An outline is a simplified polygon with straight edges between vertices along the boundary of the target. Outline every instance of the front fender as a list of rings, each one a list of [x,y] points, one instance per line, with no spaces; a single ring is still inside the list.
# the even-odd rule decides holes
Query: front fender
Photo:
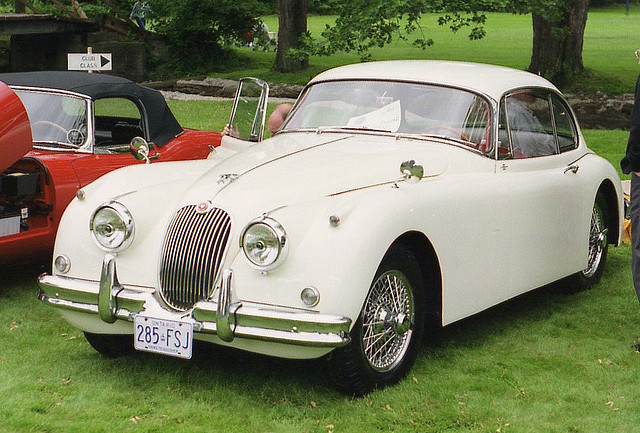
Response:
[[[406,203],[413,203],[414,185],[401,184],[399,188],[393,188],[389,185],[329,198],[315,202],[281,208],[270,215],[280,222],[287,232],[290,243],[289,257],[281,267],[267,273],[261,273],[249,267],[243,254],[239,254],[231,264],[234,270],[235,290],[239,299],[262,303],[308,308],[301,302],[300,293],[306,287],[314,287],[320,292],[320,302],[313,309],[325,314],[334,314],[350,317],[354,323],[359,314],[375,274],[386,252],[397,238],[407,232],[416,230],[417,209]],[[333,225],[329,222],[331,217],[338,218],[339,222]]]

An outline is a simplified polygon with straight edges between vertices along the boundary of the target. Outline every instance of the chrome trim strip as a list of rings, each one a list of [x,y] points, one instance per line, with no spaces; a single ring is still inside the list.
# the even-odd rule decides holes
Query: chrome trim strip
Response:
[[[245,303],[231,303],[232,293],[232,273],[225,270],[225,288],[216,300],[209,299],[198,302],[189,313],[166,310],[159,305],[153,289],[121,286],[117,283],[115,257],[105,259],[103,281],[97,282],[44,274],[39,279],[40,290],[37,298],[45,303],[57,308],[100,316],[99,305],[105,305],[105,301],[98,302],[100,297],[108,298],[105,318],[133,322],[135,315],[145,312],[159,318],[193,322],[195,334],[217,334],[224,342],[227,337],[273,342],[310,347],[339,347],[350,343],[349,331],[351,324],[351,319],[341,316],[320,314],[314,312]],[[110,287],[108,281],[113,281],[114,285]]]

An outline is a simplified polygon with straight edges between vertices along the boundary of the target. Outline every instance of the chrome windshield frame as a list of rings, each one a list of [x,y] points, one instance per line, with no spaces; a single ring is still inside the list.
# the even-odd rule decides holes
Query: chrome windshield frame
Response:
[[[457,86],[428,81],[399,80],[362,78],[348,78],[332,79],[312,81],[305,86],[285,122],[280,129],[278,133],[305,132],[314,132],[318,133],[333,132],[363,134],[370,134],[372,131],[352,129],[347,130],[338,126],[324,127],[312,127],[286,128],[294,117],[296,112],[305,102],[309,89],[318,84],[346,82],[383,82],[403,84],[423,85],[466,92],[474,95],[486,102],[488,110],[489,133],[490,134],[488,151],[480,151],[465,144],[466,141],[434,134],[418,134],[398,132],[390,132],[376,131],[375,134],[393,136],[397,138],[407,138],[420,140],[431,139],[444,140],[452,144],[489,157],[497,160],[498,106],[498,102],[487,94],[471,87]]]
[[[53,142],[33,142],[33,149],[66,152],[93,153],[94,149],[94,105],[92,99],[87,95],[75,92],[41,87],[25,86],[14,85],[10,88],[17,92],[25,92],[74,98],[82,100],[85,104],[86,116],[86,135],[84,143],[77,148],[69,143]]]

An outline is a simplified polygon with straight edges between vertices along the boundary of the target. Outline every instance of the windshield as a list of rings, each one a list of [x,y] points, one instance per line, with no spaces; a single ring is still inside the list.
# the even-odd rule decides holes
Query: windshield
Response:
[[[86,142],[87,128],[87,105],[84,99],[76,97],[57,94],[22,90],[17,90],[16,93],[24,104],[30,120],[34,144],[44,144],[77,148],[82,146]]]
[[[436,135],[463,141],[474,147],[485,151],[489,150],[489,104],[485,99],[472,92],[441,86],[402,82],[353,80],[322,82],[310,86],[302,96],[295,110],[282,130],[330,128],[375,130],[392,133],[423,135],[431,136]]]

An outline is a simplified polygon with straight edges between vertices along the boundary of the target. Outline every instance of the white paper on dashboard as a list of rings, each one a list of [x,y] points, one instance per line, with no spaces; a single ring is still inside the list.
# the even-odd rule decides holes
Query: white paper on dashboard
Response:
[[[399,129],[401,122],[401,108],[400,101],[398,100],[394,102],[378,109],[362,115],[350,118],[347,123],[346,127],[359,128],[366,128],[382,130],[387,130],[391,132],[395,132]]]

